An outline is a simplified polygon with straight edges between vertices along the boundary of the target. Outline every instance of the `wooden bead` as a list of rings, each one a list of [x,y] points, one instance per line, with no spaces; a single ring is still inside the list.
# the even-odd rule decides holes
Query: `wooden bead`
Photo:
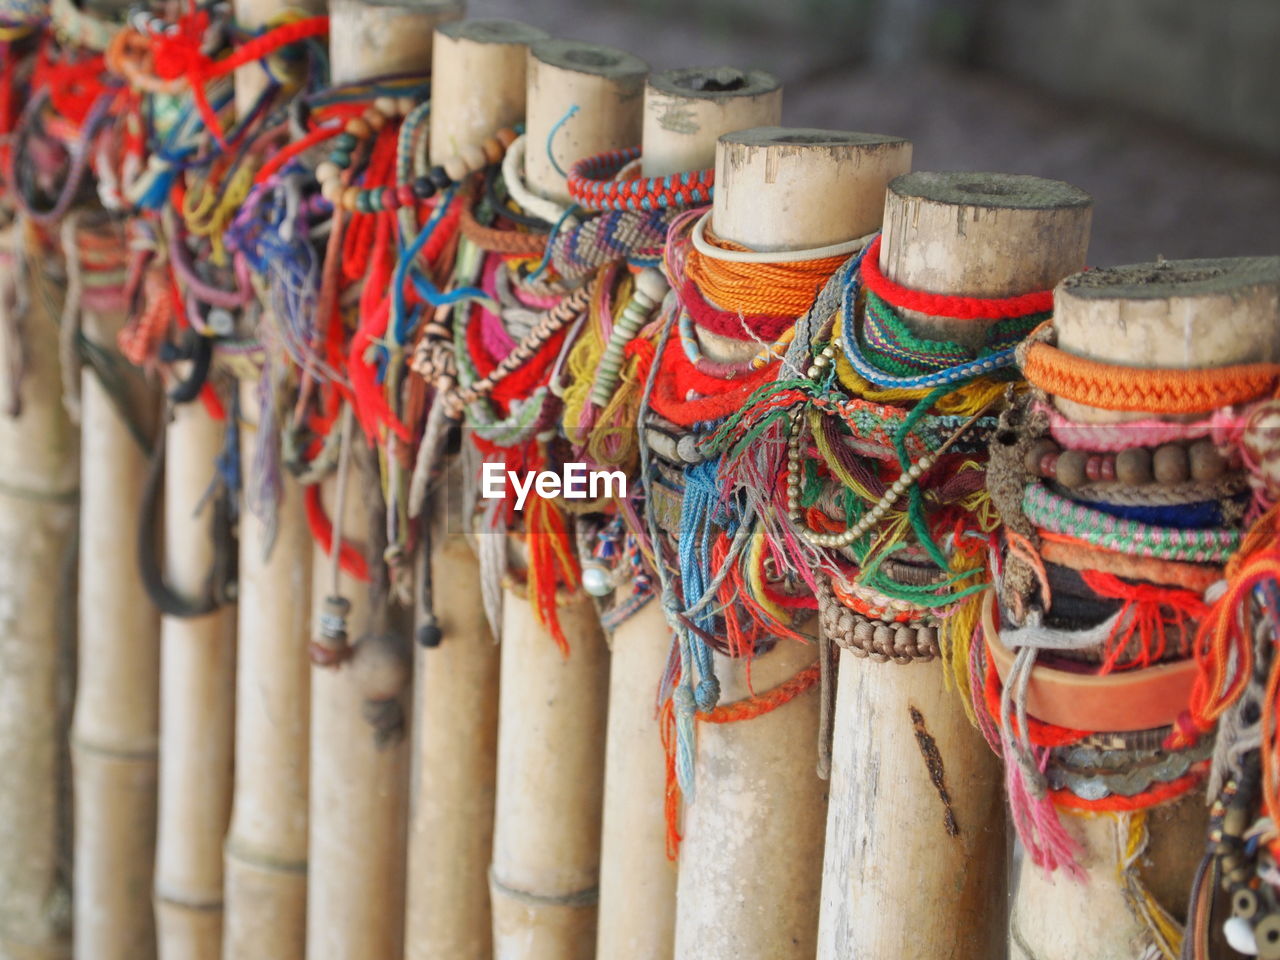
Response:
[[[1115,459],[1115,467],[1116,479],[1125,485],[1134,486],[1149,484],[1152,479],[1151,454],[1144,448],[1131,448],[1118,452]]]
[[[1024,466],[1027,473],[1033,475],[1039,471],[1041,463],[1047,455],[1054,454],[1059,451],[1058,445],[1052,440],[1048,438],[1039,438],[1027,451],[1024,462]]]
[[[1080,487],[1087,481],[1087,466],[1088,456],[1084,451],[1076,450],[1065,450],[1058,456],[1056,466],[1056,478],[1058,483],[1069,489]]]
[[[1153,471],[1156,481],[1163,484],[1172,484],[1183,483],[1188,479],[1189,471],[1186,450],[1178,444],[1164,444],[1157,449],[1153,458]]]
[[[341,168],[335,163],[326,159],[316,167],[315,173],[316,181],[323,186],[327,181],[340,179],[341,173]]]
[[[345,129],[346,132],[359,139],[365,139],[372,135],[372,129],[370,124],[361,117],[354,117],[346,122]]]
[[[356,210],[361,188],[354,186],[348,186],[344,190],[341,196],[341,205],[345,210],[353,212]]]
[[[334,178],[321,182],[321,195],[331,204],[336,207],[340,205],[344,189],[339,179]]]
[[[396,115],[397,110],[395,97],[383,96],[375,99],[373,103],[373,107],[386,117],[390,118]]]
[[[415,99],[411,97],[405,96],[396,99],[396,108],[395,113],[401,116],[406,116],[413,111],[416,105]]]
[[[388,121],[387,116],[377,109],[371,106],[365,109],[362,115],[365,121],[373,131],[379,131],[384,128]]]
[[[491,137],[482,142],[481,148],[488,164],[495,164],[500,162],[503,158],[505,149],[496,137]]]
[[[519,136],[514,129],[507,127],[498,131],[496,135],[497,140],[501,143],[505,151]]]
[[[366,700],[383,701],[395,698],[406,688],[409,679],[410,667],[402,644],[396,637],[386,634],[365,636],[355,647],[351,662],[351,669],[357,686]]]
[[[1192,478],[1198,482],[1210,482],[1221,478],[1227,470],[1226,460],[1220,455],[1212,440],[1203,439],[1192,444],[1188,451],[1189,470]]]

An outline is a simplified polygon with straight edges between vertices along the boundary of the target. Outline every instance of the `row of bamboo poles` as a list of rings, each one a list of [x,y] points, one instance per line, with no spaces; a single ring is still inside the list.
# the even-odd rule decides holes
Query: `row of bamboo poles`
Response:
[[[997,957],[1007,950],[1009,898],[1019,922],[1015,956],[1106,959],[1125,956],[1134,922],[1114,884],[1105,822],[1074,822],[1093,882],[1068,888],[1031,869],[1010,872],[999,767],[934,663],[883,670],[842,653],[830,781],[816,776],[812,749],[825,696],[814,691],[761,718],[699,730],[696,801],[686,807],[678,866],[666,856],[664,756],[653,707],[670,640],[657,602],[606,639],[588,596],[566,597],[560,615],[573,650],[563,658],[515,584],[505,586],[500,644],[486,621],[474,542],[448,530],[459,509],[443,493],[434,499],[432,575],[443,642],[405,661],[396,642],[423,625],[391,621],[311,543],[299,487],[288,478],[274,529],[240,511],[238,598],[198,617],[156,614],[137,577],[138,496],[153,466],[130,427],[158,419],[159,399],[141,378],[128,381],[129,415],[88,370],[80,376],[79,431],[65,413],[57,327],[44,268],[34,267],[18,342],[5,338],[5,371],[22,355],[21,416],[0,418],[0,770],[0,956],[17,958],[289,960],[520,958]],[[526,179],[543,196],[567,199],[562,169],[578,158],[641,142],[648,175],[717,166],[716,234],[755,250],[810,249],[883,229],[886,271],[911,287],[993,297],[1049,287],[1084,266],[1092,204],[1075,188],[1024,177],[915,178],[886,195],[887,184],[910,169],[911,145],[901,138],[781,128],[781,86],[752,71],[674,71],[651,78],[639,58],[503,21],[463,21],[461,0],[392,3],[334,0],[330,11],[333,82],[433,69],[432,162],[502,126],[524,121],[530,140]],[[200,597],[217,557],[200,501],[226,434],[199,406],[186,405],[164,427],[164,565],[166,581],[183,597]],[[1183,804],[1153,824],[1154,888],[1177,901],[1204,826],[1202,812]],[[753,662],[717,661],[726,702],[775,686],[815,662],[817,648],[785,643]],[[306,653],[330,595],[350,597],[354,662],[340,670],[312,668]],[[1109,337],[1116,362],[1144,361],[1106,301],[1065,306],[1063,336]],[[349,471],[324,483],[325,507],[351,532],[369,528],[359,454]],[[1223,351],[1247,356],[1274,335],[1265,299],[1235,298],[1242,337]],[[84,337],[107,346],[124,322],[124,309],[86,310]],[[923,723],[946,771],[950,807],[942,815],[935,770],[920,760]],[[247,26],[270,22],[286,5],[245,0],[236,13]],[[31,238],[11,229],[0,266],[12,278]],[[255,401],[246,387],[241,457],[253,457]],[[237,78],[237,100],[248,105],[261,79],[252,65]],[[1159,338],[1177,309],[1141,321]],[[388,721],[378,734],[364,719],[372,702]]]

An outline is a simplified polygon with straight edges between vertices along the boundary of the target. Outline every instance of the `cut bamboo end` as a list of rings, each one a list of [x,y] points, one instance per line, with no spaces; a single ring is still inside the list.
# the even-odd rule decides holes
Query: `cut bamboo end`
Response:
[[[643,175],[652,177],[705,169],[714,167],[717,140],[722,135],[747,128],[775,124],[781,120],[782,85],[778,78],[762,70],[742,70],[735,67],[670,69],[651,75],[645,87],[642,139]]]
[[[1084,268],[1092,214],[1092,197],[1069,183],[1031,176],[994,173],[914,172],[892,180],[887,191],[879,266],[887,277],[912,290],[962,296],[1003,297],[1052,288],[1064,277]],[[919,334],[976,346],[983,344],[988,322],[928,316],[914,311],[903,311],[904,320]]]
[[[504,590],[504,607],[500,690],[497,787],[491,887],[495,955],[510,960],[593,956],[596,936],[596,888],[598,884],[605,719],[608,679],[608,654],[592,604],[585,595],[575,595],[559,609],[560,622],[572,646],[567,658],[538,623],[528,599],[509,587]]]
[[[611,47],[571,40],[554,39],[535,42],[530,51],[528,78],[527,147],[525,157],[526,186],[542,196],[563,203],[570,201],[565,174],[576,161],[602,152],[634,146],[640,141],[643,88],[649,65],[632,54]]]
[[[716,186],[712,222],[716,235],[758,251],[798,250],[848,241],[872,232],[880,225],[887,183],[910,168],[912,145],[903,138],[876,134],[803,128],[760,127],[721,136],[716,155]]]
[[[332,82],[336,85],[355,82],[377,75],[424,74],[430,69],[433,32],[441,24],[463,18],[466,0],[330,0],[330,58]]]
[[[504,127],[513,127],[525,118],[529,46],[548,37],[544,30],[511,20],[467,20],[446,23],[435,31],[433,51],[433,89],[429,147],[430,163],[439,165],[468,147],[475,147]]]

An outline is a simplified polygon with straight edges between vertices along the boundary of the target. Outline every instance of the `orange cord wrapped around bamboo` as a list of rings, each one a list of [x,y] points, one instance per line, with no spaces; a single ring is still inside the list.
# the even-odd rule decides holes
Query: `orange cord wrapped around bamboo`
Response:
[[[770,263],[744,263],[707,256],[691,246],[687,252],[686,273],[705,298],[722,310],[744,314],[777,314],[793,318],[802,315],[811,305],[817,293],[848,256],[843,254],[811,260]],[[708,225],[704,234],[708,243],[727,251],[745,252],[748,248],[715,236]]]

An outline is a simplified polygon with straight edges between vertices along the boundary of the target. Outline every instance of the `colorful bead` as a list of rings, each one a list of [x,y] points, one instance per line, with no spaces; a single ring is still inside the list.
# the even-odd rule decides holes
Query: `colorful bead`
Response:
[[[439,190],[443,190],[449,187],[454,183],[454,179],[448,174],[443,166],[438,165],[431,168],[428,174],[428,177],[432,184]]]

